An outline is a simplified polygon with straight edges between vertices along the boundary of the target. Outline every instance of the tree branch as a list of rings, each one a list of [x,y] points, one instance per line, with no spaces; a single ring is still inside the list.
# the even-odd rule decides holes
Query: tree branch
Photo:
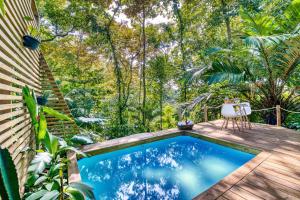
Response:
[[[41,43],[45,42],[49,42],[54,40],[58,37],[63,37],[67,36],[72,32],[74,31],[75,27],[72,27],[70,30],[64,33],[59,33],[55,34],[52,38],[41,40]]]

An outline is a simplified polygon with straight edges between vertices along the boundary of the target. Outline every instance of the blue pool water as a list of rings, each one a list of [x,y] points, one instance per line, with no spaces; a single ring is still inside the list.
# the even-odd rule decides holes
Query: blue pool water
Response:
[[[254,155],[206,141],[188,136],[178,136],[173,138],[157,141],[141,145],[81,159],[78,163],[82,181],[88,184],[94,188],[94,193],[97,199],[105,200],[120,199],[141,200],[145,199],[158,200],[173,200],[177,199],[184,200],[189,200],[207,189],[233,171],[252,159]]]

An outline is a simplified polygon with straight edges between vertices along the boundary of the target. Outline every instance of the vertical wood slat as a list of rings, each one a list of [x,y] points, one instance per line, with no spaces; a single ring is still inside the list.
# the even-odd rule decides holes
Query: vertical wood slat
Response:
[[[40,50],[33,51],[25,48],[22,43],[22,37],[27,32],[26,27],[28,23],[24,21],[24,15],[37,16],[34,0],[5,0],[5,7],[6,13],[4,16],[0,16],[0,148],[8,148],[13,158],[17,171],[20,187],[20,193],[22,194],[24,190],[24,185],[26,177],[28,166],[33,156],[32,153],[23,152],[22,150],[27,147],[34,148],[34,135],[32,131],[29,114],[22,100],[22,87],[27,85],[38,94],[42,92],[41,79],[39,60]],[[37,27],[38,25],[37,21],[32,21],[31,24]]]

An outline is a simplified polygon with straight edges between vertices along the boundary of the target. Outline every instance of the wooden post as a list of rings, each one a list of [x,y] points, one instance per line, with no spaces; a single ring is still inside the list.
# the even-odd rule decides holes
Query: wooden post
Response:
[[[280,105],[276,105],[276,112],[277,122],[277,126],[281,126],[281,110]]]
[[[208,122],[208,109],[207,105],[204,105],[204,121],[207,122]]]

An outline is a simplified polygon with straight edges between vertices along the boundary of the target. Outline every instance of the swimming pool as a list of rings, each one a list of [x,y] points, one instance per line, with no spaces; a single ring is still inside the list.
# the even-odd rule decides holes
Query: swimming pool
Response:
[[[253,158],[255,155],[189,136],[177,136],[175,137],[161,140],[106,153],[101,154],[79,160],[78,165],[82,181],[90,185],[94,188],[94,193],[97,199],[167,199],[177,199],[184,200],[191,199],[202,192],[206,190],[232,172]]]

